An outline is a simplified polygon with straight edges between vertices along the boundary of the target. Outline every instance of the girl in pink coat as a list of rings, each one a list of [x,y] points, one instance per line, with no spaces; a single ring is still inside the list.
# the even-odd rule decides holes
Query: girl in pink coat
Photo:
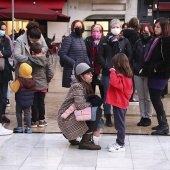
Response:
[[[114,56],[112,60],[113,62],[114,68],[110,68],[110,78],[109,87],[107,91],[107,95],[106,102],[107,103],[113,106],[113,111],[115,126],[116,131],[117,129],[117,136],[116,143],[110,144],[108,146],[109,152],[120,151],[125,151],[125,117],[127,109],[127,107],[129,104],[129,100],[131,96],[133,90],[132,79],[133,74],[127,56],[123,53],[118,53],[118,54]]]

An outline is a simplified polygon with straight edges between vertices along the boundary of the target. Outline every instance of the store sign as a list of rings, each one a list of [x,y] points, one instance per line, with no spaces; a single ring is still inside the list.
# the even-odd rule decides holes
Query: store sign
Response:
[[[152,9],[148,9],[147,16],[152,16]]]

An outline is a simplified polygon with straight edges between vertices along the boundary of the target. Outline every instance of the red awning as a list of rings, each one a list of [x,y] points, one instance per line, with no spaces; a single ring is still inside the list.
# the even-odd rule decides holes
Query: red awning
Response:
[[[32,19],[39,20],[53,21],[62,22],[69,22],[70,18],[70,17],[54,11],[46,8],[42,6],[35,4],[29,4],[25,5],[15,7],[14,14],[14,18],[19,19],[34,20]],[[10,7],[11,8],[1,9],[0,12],[0,19],[5,20],[11,20],[12,18],[12,8]]]
[[[167,2],[166,4],[166,2],[162,3],[160,2],[158,7],[160,11],[170,11],[170,3]]]
[[[65,0],[25,0],[27,1],[21,0],[15,0],[14,7],[15,5],[15,7],[24,5],[31,4],[34,2],[36,2],[36,4],[44,7],[50,9],[52,9],[61,13],[62,11],[63,5],[64,7]],[[3,0],[5,1],[1,1],[0,4],[0,9],[9,8],[12,6],[11,0]]]

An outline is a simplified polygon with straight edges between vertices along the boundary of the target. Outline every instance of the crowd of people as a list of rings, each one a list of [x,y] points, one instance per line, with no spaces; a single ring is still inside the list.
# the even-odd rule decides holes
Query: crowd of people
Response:
[[[79,19],[72,22],[70,35],[63,37],[62,43],[58,54],[60,58],[60,62],[63,68],[62,87],[69,88],[67,95],[58,112],[57,121],[60,128],[65,138],[69,141],[71,145],[78,145],[79,149],[96,150],[101,150],[100,146],[94,143],[93,136],[99,136],[100,130],[104,123],[103,122],[101,104],[104,109],[105,125],[109,127],[113,127],[112,117],[112,113],[114,118],[114,125],[117,132],[117,137],[116,141],[108,145],[108,151],[111,152],[120,150],[125,151],[125,137],[126,123],[125,118],[129,102],[136,102],[133,95],[136,89],[139,100],[140,120],[136,125],[146,127],[152,124],[153,107],[155,110],[158,122],[158,126],[152,128],[152,135],[167,135],[169,132],[169,127],[161,98],[170,77],[170,62],[169,58],[170,54],[170,26],[169,21],[165,18],[161,17],[157,19],[153,27],[149,24],[140,24],[138,18],[135,17],[130,19],[128,23],[122,24],[120,20],[115,18],[110,21],[110,29],[105,37],[102,25],[98,24],[91,25],[91,35],[83,39],[82,35],[85,29],[83,22]],[[48,86],[54,75],[53,68],[50,57],[46,55],[48,48],[39,28],[38,23],[32,21],[28,23],[26,32],[19,36],[16,40],[14,51],[9,39],[5,34],[6,25],[0,21],[0,59],[3,58],[5,67],[0,72],[0,135],[5,135],[14,133],[32,133],[31,127],[44,126],[48,126],[45,117],[45,102],[44,104],[45,95],[48,90]],[[8,99],[7,94],[8,84],[15,93],[17,125],[13,131],[5,128],[2,124],[5,120],[5,112]],[[15,60],[15,68],[8,62],[12,54]],[[86,108],[90,109],[91,118],[87,118],[86,112]],[[99,86],[100,96],[95,94],[96,86]],[[24,112],[24,119],[26,127],[24,132],[23,125],[22,112]],[[80,110],[81,114],[81,121],[76,117]],[[15,79],[13,82],[12,71],[15,71]],[[37,125],[37,113],[39,113],[38,119],[39,123]],[[76,140],[78,137],[82,137],[81,141]]]
[[[38,119],[39,123],[38,125],[42,127],[47,126],[47,122],[45,120],[45,102],[44,104],[45,95],[48,90],[48,86],[52,78],[53,78],[54,72],[52,63],[51,58],[45,56],[48,48],[39,28],[39,24],[31,20],[27,25],[27,29],[24,34],[20,35],[16,40],[14,50],[13,52],[10,46],[9,38],[5,34],[6,26],[4,22],[0,22],[0,47],[1,53],[0,57],[5,60],[5,65],[4,69],[0,71],[0,119],[0,135],[6,135],[14,133],[23,133],[23,131],[26,133],[32,133],[31,127],[37,127],[36,120],[37,122],[37,113],[39,113]],[[7,100],[7,95],[8,83],[13,92],[15,92],[16,108],[17,127],[14,127],[13,131],[5,128],[1,123],[10,123],[10,120],[5,116],[5,112],[8,99]],[[8,59],[11,57],[11,54],[15,61],[15,68],[10,64]],[[22,112],[24,112],[24,123],[26,126],[24,131],[23,126]],[[15,71],[14,82],[13,80],[12,71]]]

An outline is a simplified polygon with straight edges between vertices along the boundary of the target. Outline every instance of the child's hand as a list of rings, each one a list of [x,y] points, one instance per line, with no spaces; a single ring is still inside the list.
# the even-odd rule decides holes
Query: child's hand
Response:
[[[112,70],[116,70],[114,68],[110,68],[109,71],[111,72]]]
[[[13,81],[11,79],[9,82],[9,85],[13,83]]]

